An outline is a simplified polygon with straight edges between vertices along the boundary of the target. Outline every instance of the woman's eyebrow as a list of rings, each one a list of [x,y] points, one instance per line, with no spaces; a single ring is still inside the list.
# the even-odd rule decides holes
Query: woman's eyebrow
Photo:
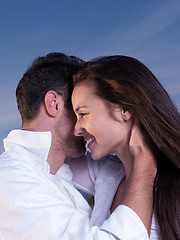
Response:
[[[79,106],[75,109],[75,113],[76,111],[78,113],[81,108],[88,108],[88,106],[86,105],[82,105],[84,106]]]

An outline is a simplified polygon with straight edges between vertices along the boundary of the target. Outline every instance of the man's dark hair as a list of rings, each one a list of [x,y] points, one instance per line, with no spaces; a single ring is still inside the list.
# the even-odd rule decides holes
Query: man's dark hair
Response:
[[[17,105],[22,118],[22,120],[32,120],[38,114],[41,104],[43,101],[46,94],[49,90],[53,90],[63,97],[64,102],[66,107],[71,107],[71,95],[73,87],[73,81],[72,77],[80,68],[83,65],[84,61],[74,56],[67,56],[61,53],[51,53],[46,56],[37,58],[27,70],[24,74],[17,87],[16,92]]]

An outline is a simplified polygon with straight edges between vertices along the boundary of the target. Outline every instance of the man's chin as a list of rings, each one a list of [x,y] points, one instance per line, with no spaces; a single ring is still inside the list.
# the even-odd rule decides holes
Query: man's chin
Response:
[[[79,158],[83,156],[85,156],[83,155],[87,152],[86,151],[85,145],[80,145],[82,146],[78,146],[76,149],[75,148],[73,152],[69,153],[67,157],[74,158]]]
[[[82,151],[78,151],[73,154],[74,155],[70,157],[77,158],[84,156],[84,155],[86,152],[86,148],[85,147],[80,150]]]

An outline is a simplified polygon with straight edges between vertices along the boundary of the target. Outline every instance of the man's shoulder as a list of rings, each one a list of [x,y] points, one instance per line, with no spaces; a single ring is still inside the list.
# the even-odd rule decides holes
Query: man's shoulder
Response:
[[[14,178],[18,176],[19,179],[24,176],[28,176],[32,175],[32,173],[38,170],[37,166],[35,166],[39,164],[32,164],[32,160],[28,154],[24,154],[24,152],[18,150],[16,146],[15,148],[8,151],[3,152],[0,156],[0,176],[5,176],[3,177],[7,178],[10,176],[14,177]]]
[[[16,161],[17,159],[18,161],[18,156],[15,151],[7,151],[3,152],[0,156],[0,167],[4,167],[15,163]]]

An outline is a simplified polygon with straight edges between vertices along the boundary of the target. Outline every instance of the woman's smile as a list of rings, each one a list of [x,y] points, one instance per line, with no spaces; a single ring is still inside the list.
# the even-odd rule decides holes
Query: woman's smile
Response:
[[[129,133],[131,126],[127,124],[127,121],[124,121],[122,115],[122,109],[118,108],[114,108],[112,104],[110,106],[109,102],[97,96],[95,92],[95,88],[80,82],[74,89],[72,96],[72,101],[74,110],[77,117],[77,121],[75,127],[74,134],[77,136],[83,136],[85,141],[87,142],[87,146],[90,150],[91,154],[94,159],[98,159],[108,154],[117,152],[125,149],[125,145],[128,145],[127,141]]]
[[[90,137],[87,141],[86,143],[87,147],[91,150],[91,147],[93,143],[95,140],[95,138],[94,137]]]

